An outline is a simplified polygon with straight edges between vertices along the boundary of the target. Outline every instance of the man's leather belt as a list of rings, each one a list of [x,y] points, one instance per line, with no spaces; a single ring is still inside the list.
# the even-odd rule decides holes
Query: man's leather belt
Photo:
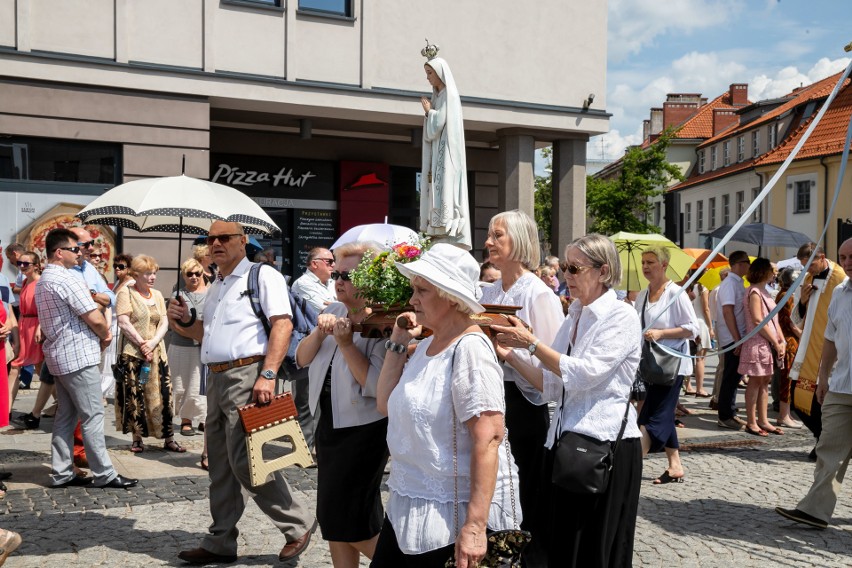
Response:
[[[243,367],[263,360],[266,357],[263,355],[257,355],[252,357],[242,358],[232,361],[208,364],[209,370],[214,373],[220,373],[231,369]]]

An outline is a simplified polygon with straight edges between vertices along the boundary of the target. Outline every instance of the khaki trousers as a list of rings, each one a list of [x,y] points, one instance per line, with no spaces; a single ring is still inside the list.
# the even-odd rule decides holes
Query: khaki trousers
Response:
[[[836,393],[829,391],[826,396],[822,408],[822,433],[816,447],[817,460],[813,483],[807,495],[798,503],[798,509],[821,520],[829,522],[834,511],[843,479],[852,454],[852,395]]]
[[[252,487],[248,467],[247,447],[237,408],[251,402],[252,390],[261,370],[262,362],[218,373],[209,373],[207,388],[207,414],[205,428],[208,444],[210,487],[210,508],[213,521],[202,543],[203,548],[218,555],[235,555],[237,551],[237,539],[239,532],[236,526],[244,511],[248,498],[252,498],[261,510],[268,516],[289,542],[299,539],[313,526],[315,519],[304,503],[293,497],[289,486],[280,471],[276,472],[268,482],[258,487]]]

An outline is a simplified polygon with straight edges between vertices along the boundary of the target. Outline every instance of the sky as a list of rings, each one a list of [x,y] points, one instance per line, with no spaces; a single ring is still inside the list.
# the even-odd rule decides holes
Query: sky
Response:
[[[852,0],[608,0],[608,55],[606,112],[611,113],[609,133],[591,139],[587,151],[588,159],[614,159],[620,157],[628,145],[641,143],[642,121],[648,118],[651,107],[661,107],[667,94],[676,92],[701,93],[711,100],[726,91],[731,83],[749,83],[749,100],[754,101],[781,96],[801,85],[807,85],[844,69],[852,56],[842,48],[852,40]]]

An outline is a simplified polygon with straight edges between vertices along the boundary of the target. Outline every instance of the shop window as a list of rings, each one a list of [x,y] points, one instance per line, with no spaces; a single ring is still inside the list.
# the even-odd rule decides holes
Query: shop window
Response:
[[[299,0],[298,5],[300,11],[313,12],[321,14],[327,14],[340,16],[349,18],[353,17],[352,4],[351,0]]]
[[[0,178],[5,179],[81,183],[118,184],[119,168],[120,145],[112,144],[50,139],[24,138],[10,138],[0,143]]]

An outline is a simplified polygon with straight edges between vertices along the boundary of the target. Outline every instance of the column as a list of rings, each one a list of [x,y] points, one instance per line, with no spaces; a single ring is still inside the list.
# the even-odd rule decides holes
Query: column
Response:
[[[586,234],[586,146],[587,140],[563,139],[554,142],[552,160],[552,207],[551,252],[561,257],[565,246],[574,239]]]
[[[498,208],[500,212],[515,209],[519,209],[534,217],[534,203],[533,199],[534,181],[534,159],[535,141],[533,136],[516,134],[502,134],[498,132],[499,142],[499,168]]]

